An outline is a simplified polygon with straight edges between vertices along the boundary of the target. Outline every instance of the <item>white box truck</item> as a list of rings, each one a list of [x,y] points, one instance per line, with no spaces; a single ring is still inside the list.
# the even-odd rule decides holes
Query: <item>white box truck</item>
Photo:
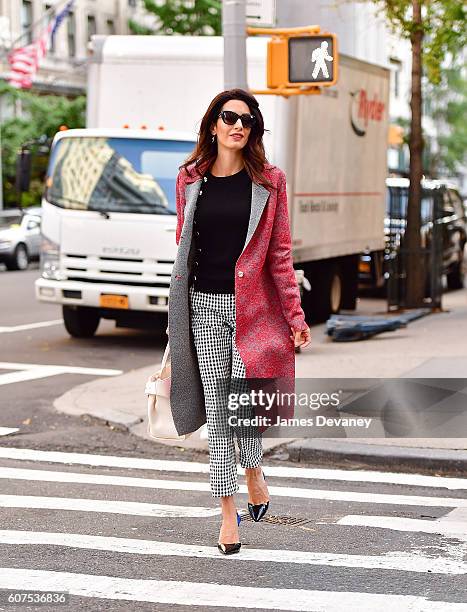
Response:
[[[36,282],[37,299],[62,305],[65,326],[72,336],[92,336],[101,318],[115,319],[117,325],[136,327],[154,324],[154,315],[167,312],[171,269],[176,255],[175,181],[179,166],[193,149],[202,117],[211,99],[223,89],[223,37],[159,36],[93,36],[88,71],[87,129],[60,131],[53,142],[43,202],[41,276]],[[294,266],[311,282],[311,291],[303,290],[303,305],[308,322],[314,323],[343,308],[355,308],[360,252],[384,248],[384,210],[388,113],[388,69],[340,55],[339,83],[317,95],[291,96],[257,95],[266,125],[264,140],[268,160],[286,171]],[[267,38],[252,37],[247,40],[248,88],[265,90]]]

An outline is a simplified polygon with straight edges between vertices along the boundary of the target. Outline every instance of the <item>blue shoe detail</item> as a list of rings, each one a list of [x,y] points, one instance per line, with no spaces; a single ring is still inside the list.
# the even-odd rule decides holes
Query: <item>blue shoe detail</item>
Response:
[[[254,505],[248,502],[248,508],[251,518],[257,523],[266,513],[268,509],[269,505],[269,501],[262,504],[258,504]],[[266,478],[263,471],[262,472],[264,480],[266,480]]]

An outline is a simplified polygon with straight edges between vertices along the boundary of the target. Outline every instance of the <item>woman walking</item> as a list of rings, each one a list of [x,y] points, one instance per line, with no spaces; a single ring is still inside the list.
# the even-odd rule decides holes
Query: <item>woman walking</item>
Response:
[[[248,509],[253,519],[258,522],[268,510],[269,495],[262,467],[262,444],[261,427],[242,425],[242,418],[254,416],[251,405],[230,405],[230,394],[248,392],[247,379],[294,378],[295,345],[305,347],[310,343],[310,332],[304,318],[290,252],[291,243],[284,172],[266,161],[263,143],[264,124],[258,101],[243,88],[223,91],[212,100],[202,120],[197,145],[192,155],[180,168],[176,184],[177,224],[176,241],[179,246],[172,274],[169,298],[169,336],[171,355],[171,407],[178,434],[192,432],[207,422],[210,463],[210,483],[212,496],[220,498],[223,519],[217,546],[224,555],[239,552],[240,546],[238,526],[240,522],[234,499],[238,486],[234,436],[238,443],[240,464],[245,470],[249,496]]]

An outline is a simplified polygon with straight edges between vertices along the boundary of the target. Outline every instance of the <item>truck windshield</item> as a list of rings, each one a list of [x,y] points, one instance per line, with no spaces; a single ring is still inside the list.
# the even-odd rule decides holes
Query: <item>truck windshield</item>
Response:
[[[60,207],[70,209],[93,210],[104,212],[125,212],[175,215],[175,183],[179,167],[192,151],[195,143],[190,141],[176,141],[134,138],[86,137],[65,137],[58,141],[51,154],[45,196],[50,203]]]

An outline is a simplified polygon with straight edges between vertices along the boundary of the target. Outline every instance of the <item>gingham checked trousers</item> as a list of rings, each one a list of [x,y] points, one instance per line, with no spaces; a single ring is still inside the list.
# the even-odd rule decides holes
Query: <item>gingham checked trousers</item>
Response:
[[[260,466],[263,454],[261,434],[256,426],[237,425],[228,418],[233,415],[240,419],[254,417],[254,411],[251,405],[239,405],[234,409],[228,395],[248,392],[245,366],[236,347],[235,338],[236,325],[235,312],[235,295],[231,293],[212,293],[196,291],[192,285],[189,290],[191,322],[205,398],[210,466],[210,484],[213,497],[230,496],[239,490],[234,438],[236,434],[240,463],[243,468],[251,468]]]

